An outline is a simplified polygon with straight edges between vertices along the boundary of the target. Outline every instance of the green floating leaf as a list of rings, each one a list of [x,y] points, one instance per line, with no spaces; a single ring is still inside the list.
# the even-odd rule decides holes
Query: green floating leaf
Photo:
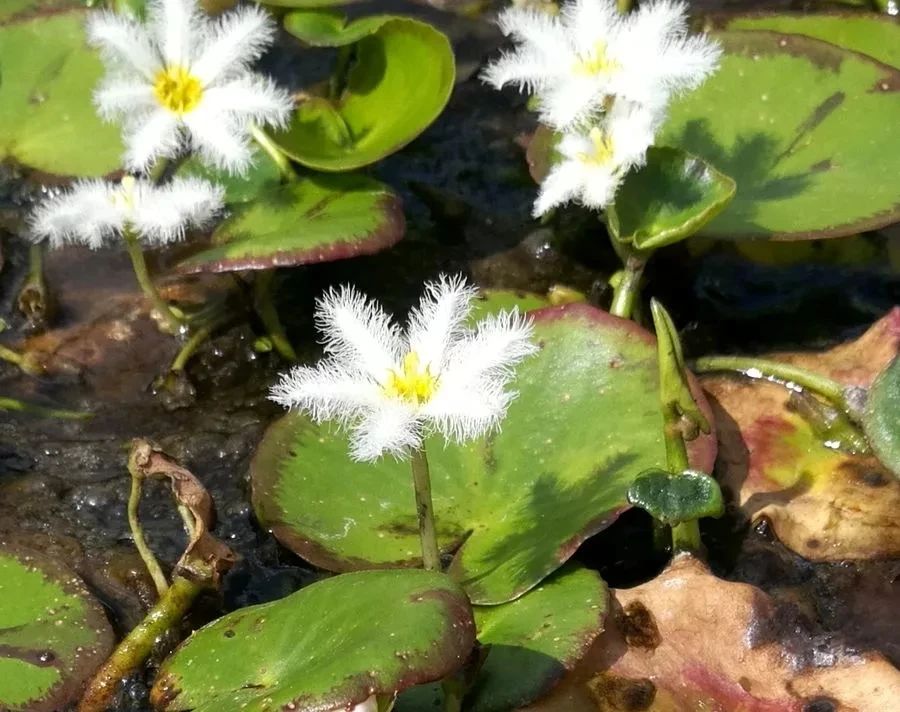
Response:
[[[900,358],[895,358],[887,368],[880,374],[871,387],[863,415],[863,429],[873,449],[882,463],[900,478]]]
[[[84,31],[86,13],[82,8],[52,13],[20,13],[6,23],[0,22],[0,160],[11,159],[44,172],[63,175],[100,176],[118,169],[123,150],[118,127],[100,122],[92,102],[92,93],[102,74],[102,66],[95,52],[87,46]]]
[[[345,25],[342,18],[326,11],[291,12],[285,19],[286,29],[308,43],[320,46],[341,46],[354,43],[355,58],[349,70],[343,92],[333,101],[316,97],[300,104],[287,131],[272,137],[285,153],[301,164],[324,171],[345,171],[371,164],[400,149],[414,139],[436,119],[449,99],[455,76],[454,56],[448,38],[428,24],[408,18],[388,16],[364,18]]]
[[[633,482],[628,492],[628,499],[631,504],[647,511],[656,519],[670,526],[704,517],[720,517],[724,512],[724,504],[720,488],[715,479],[701,472],[687,471],[676,475],[663,470],[651,470],[644,473]]]
[[[676,146],[703,158],[734,179],[738,187],[734,200],[700,233],[726,238],[808,239],[848,235],[890,224],[900,218],[900,135],[897,118],[900,113],[900,71],[859,54],[807,37],[759,31],[718,33],[726,52],[718,71],[698,89],[675,102],[657,143]]]
[[[250,202],[273,191],[279,190],[281,185],[281,175],[277,166],[265,156],[259,156],[246,175],[238,176],[205,165],[195,157],[190,157],[179,166],[177,174],[181,177],[195,177],[207,180],[222,186],[225,190],[225,203],[232,207],[238,204]]]
[[[802,35],[822,40],[841,47],[868,55],[881,62],[900,69],[900,25],[895,17],[867,12],[768,13],[764,12],[741,15],[725,15],[715,18],[716,25],[728,30],[763,30]]]
[[[79,697],[86,680],[106,658],[112,649],[113,634],[100,604],[94,599],[78,576],[62,564],[36,553],[0,542],[0,709],[15,712],[57,712]]]
[[[447,445],[436,437],[427,442],[439,543],[444,552],[455,552],[448,572],[461,583],[475,604],[499,604],[521,596],[567,560],[583,540],[609,525],[627,506],[627,489],[637,474],[666,462],[659,402],[656,345],[651,335],[637,325],[580,303],[533,311],[539,353],[525,361],[517,371],[515,388],[519,391],[499,432],[464,446]],[[319,426],[296,412],[279,420],[268,430],[252,464],[252,499],[260,521],[287,546],[316,565],[333,571],[418,564],[420,551],[409,464],[386,458],[373,464],[350,461],[346,436],[330,425]],[[696,440],[699,469],[709,468],[715,455],[713,438]]]
[[[251,202],[235,207],[233,216],[220,225],[213,234],[214,246],[181,262],[177,270],[183,273],[218,272],[260,269],[330,261],[374,253],[391,246],[403,237],[405,225],[400,199],[382,183],[362,175],[312,175],[297,182],[270,189]]]
[[[522,707],[536,700],[553,688],[567,671],[575,667],[602,630],[607,611],[608,592],[605,584],[595,572],[570,563],[519,599],[499,606],[475,606],[474,611],[478,642],[490,650],[463,705],[466,712],[504,712]],[[443,709],[443,695],[440,685],[429,685],[408,690],[397,701],[394,712],[414,712]]]
[[[651,147],[647,153],[647,163],[641,168],[628,174],[617,192],[614,203],[606,210],[607,223],[614,238],[642,250],[651,250],[680,241],[697,232],[723,210],[735,195],[735,182],[701,159],[675,148]]]
[[[444,574],[419,570],[357,572],[320,581],[278,601],[240,609],[193,633],[164,663],[150,696],[155,708],[168,711],[218,712],[239,709],[245,712],[267,712],[271,710],[321,710],[350,709],[374,695],[389,697],[411,685],[438,680],[456,671],[465,662],[474,643],[475,632],[470,605],[462,590]]]

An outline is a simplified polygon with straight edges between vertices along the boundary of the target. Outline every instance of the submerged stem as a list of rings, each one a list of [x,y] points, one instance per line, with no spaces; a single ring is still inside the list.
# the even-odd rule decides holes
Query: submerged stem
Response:
[[[0,359],[4,360],[17,366],[21,367],[24,362],[24,356],[17,352],[2,345],[0,345]]]
[[[157,640],[169,630],[178,624],[198,596],[204,589],[204,585],[176,575],[171,585],[139,624],[121,642],[92,679],[78,707],[78,712],[102,712],[108,708],[123,680],[140,667],[149,656]]]
[[[440,555],[437,543],[429,468],[424,445],[411,451],[411,466],[412,470],[424,568],[428,570],[440,571],[441,566]]]
[[[162,316],[173,333],[178,334],[183,324],[181,318],[176,315],[169,305],[159,294],[151,279],[144,255],[139,242],[135,235],[127,228],[123,233],[124,242],[133,266],[134,272],[137,280],[146,297],[150,300],[157,312]]]
[[[0,411],[12,411],[30,413],[35,415],[65,419],[77,420],[90,418],[94,414],[87,412],[81,412],[62,409],[49,408],[24,402],[19,400],[5,397],[0,397]]]
[[[155,556],[146,541],[139,519],[139,506],[142,490],[142,476],[133,461],[129,459],[128,468],[131,475],[131,489],[127,506],[127,515],[135,545],[154,583],[160,597],[164,596],[169,587],[167,580]]]
[[[250,124],[250,131],[251,135],[256,142],[276,165],[281,175],[282,179],[286,182],[291,182],[296,180],[297,176],[288,158],[272,140],[265,131],[255,124]]]
[[[854,418],[854,412],[847,402],[845,386],[831,379],[796,366],[773,360],[736,356],[710,356],[695,360],[693,370],[698,373],[707,373],[719,371],[734,371],[755,379],[761,378],[781,383],[787,386],[793,384],[821,396]]]
[[[264,270],[257,275],[254,282],[254,306],[276,351],[287,361],[294,362],[298,360],[297,354],[288,339],[275,307],[272,297],[272,287],[275,275],[274,270]]]

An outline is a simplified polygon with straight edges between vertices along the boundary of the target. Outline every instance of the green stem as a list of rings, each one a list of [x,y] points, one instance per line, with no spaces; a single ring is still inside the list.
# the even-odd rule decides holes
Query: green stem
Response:
[[[134,463],[129,459],[128,469],[131,475],[131,489],[127,506],[127,515],[135,545],[154,583],[160,598],[164,596],[169,587],[167,580],[155,556],[146,541],[139,519],[139,506],[142,490],[142,475]]]
[[[842,384],[799,367],[777,361],[751,357],[731,356],[711,356],[697,359],[694,364],[693,370],[698,373],[707,373],[721,371],[736,371],[748,377],[758,379],[760,378],[781,383],[785,385],[794,384],[820,396],[846,412],[852,417],[853,412],[846,400],[846,388]]]
[[[197,597],[204,590],[204,586],[181,576],[176,576],[168,589],[139,624],[122,641],[92,679],[78,706],[78,712],[102,712],[109,708],[122,681],[139,668],[149,656],[156,641],[168,631],[178,625]]]
[[[153,283],[148,270],[145,259],[138,240],[130,230],[123,230],[123,236],[128,253],[131,259],[135,275],[142,290],[153,305],[156,311],[164,318],[172,333],[176,334],[180,332],[183,325],[182,321],[173,311],[167,302],[160,296]]]
[[[272,287],[275,275],[275,270],[264,270],[257,275],[254,282],[254,306],[262,321],[268,336],[277,352],[286,360],[290,362],[296,362],[298,358],[296,353],[289,341],[280,320],[272,298]]]
[[[441,571],[440,555],[437,543],[430,478],[429,467],[424,446],[411,450],[411,464],[412,470],[424,568],[428,570]]]
[[[256,142],[277,166],[282,178],[286,182],[291,182],[297,180],[297,175],[292,166],[288,158],[264,131],[259,127],[253,124],[249,127],[251,135]]]
[[[43,246],[39,244],[32,244],[29,250],[29,266],[28,275],[18,295],[17,302],[19,311],[24,314],[31,324],[35,326],[43,325],[46,321],[49,309],[49,299],[43,271]]]
[[[670,472],[677,473],[682,473],[690,468],[689,459],[682,431],[678,426],[679,422],[679,415],[673,407],[669,407],[664,414],[665,423],[664,428],[664,438],[666,451],[667,465]],[[672,526],[672,543],[674,551],[681,551],[700,552],[702,548],[698,520],[693,520]]]
[[[631,319],[640,290],[640,285],[646,263],[646,258],[630,254],[624,258],[624,268],[621,274],[621,279],[615,288],[612,302],[609,310],[612,315],[627,319]]]
[[[4,346],[0,345],[0,359],[4,360],[17,366],[22,367],[24,363],[24,356],[17,352]]]
[[[16,399],[0,397],[0,411],[12,411],[30,413],[36,415],[71,420],[75,420],[86,419],[92,417],[92,413],[50,408],[27,403]]]
[[[444,712],[462,712],[463,685],[457,677],[452,676],[442,681],[442,689],[444,696],[444,703],[443,708]]]
[[[201,344],[209,338],[215,328],[219,327],[219,323],[209,323],[193,331],[191,335],[184,343],[171,364],[170,371],[175,372],[179,372],[183,371],[191,357],[195,354]]]

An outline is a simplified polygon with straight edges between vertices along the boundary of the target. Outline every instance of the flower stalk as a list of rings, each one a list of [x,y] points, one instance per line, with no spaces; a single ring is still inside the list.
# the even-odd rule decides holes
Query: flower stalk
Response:
[[[439,548],[437,542],[429,466],[424,445],[417,448],[412,449],[410,459],[415,492],[416,506],[421,542],[423,565],[426,570],[440,571],[441,567]]]
[[[161,296],[154,285],[149,273],[144,255],[137,237],[130,228],[125,228],[122,234],[128,254],[131,260],[137,281],[145,295],[151,302],[156,312],[163,318],[171,333],[178,334],[184,326],[182,319],[174,312],[170,306]]]
[[[142,475],[135,461],[133,452],[128,461],[128,469],[131,476],[131,487],[127,507],[127,516],[135,546],[151,577],[157,590],[158,595],[161,599],[169,589],[169,584],[155,556],[146,541],[139,519],[139,505],[142,492]]]
[[[287,361],[296,362],[298,357],[287,336],[279,317],[272,298],[273,292],[272,287],[275,275],[275,270],[264,270],[257,275],[254,282],[254,307],[262,322],[268,336],[279,355]]]
[[[631,319],[640,293],[641,283],[647,259],[630,253],[624,260],[624,269],[619,274],[619,279],[615,287],[612,302],[609,310],[612,315],[627,319]]]
[[[269,135],[261,128],[255,124],[250,124],[249,131],[251,136],[257,144],[273,162],[277,167],[284,183],[292,182],[297,180],[297,175],[292,166],[289,159],[273,141]]]

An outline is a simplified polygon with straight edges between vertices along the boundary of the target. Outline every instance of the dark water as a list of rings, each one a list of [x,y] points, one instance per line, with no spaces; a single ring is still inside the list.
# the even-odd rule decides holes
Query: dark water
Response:
[[[150,437],[199,476],[218,504],[218,535],[240,554],[240,562],[225,580],[222,593],[198,605],[193,625],[237,607],[282,597],[316,578],[317,574],[257,526],[248,503],[248,464],[262,431],[280,413],[264,396],[284,365],[275,355],[255,353],[253,323],[242,323],[215,336],[188,366],[192,395],[175,398],[153,394],[151,385],[176,348],[145,319],[124,322],[141,337],[110,348],[107,327],[120,297],[136,291],[124,255],[67,250],[48,257],[48,280],[60,299],[54,328],[70,328],[93,320],[107,325],[94,337],[72,334],[79,349],[97,348],[92,368],[48,379],[25,378],[16,369],[0,364],[0,394],[95,411],[93,420],[78,423],[0,414],[0,534],[15,534],[72,562],[104,601],[119,632],[137,623],[151,598],[151,588],[131,545],[125,510],[129,481],[124,465],[130,438]],[[279,274],[278,305],[292,341],[308,354],[316,350],[310,315],[313,299],[326,285],[348,280],[400,313],[417,298],[422,281],[442,271],[462,270],[482,285],[543,291],[556,282],[579,288],[604,307],[610,295],[605,281],[618,265],[600,223],[575,209],[542,227],[528,216],[535,189],[525,167],[520,141],[535,125],[515,92],[499,93],[481,86],[473,74],[501,41],[488,23],[415,8],[451,34],[458,52],[460,80],[447,111],[420,139],[376,168],[376,174],[403,192],[409,224],[408,238],[387,254],[283,272]],[[887,265],[888,237],[876,233],[861,238],[838,265],[825,244],[796,264],[778,267],[751,260],[732,245],[712,244],[700,255],[682,245],[665,249],[651,263],[645,295],[662,299],[681,328],[688,353],[754,352],[787,347],[818,347],[854,335],[900,300],[900,280]],[[733,513],[722,521],[705,524],[711,562],[717,573],[776,592],[788,587],[808,599],[824,630],[842,628],[841,612],[862,588],[883,604],[900,572],[897,562],[815,565],[789,554],[762,525],[753,531]],[[653,577],[667,562],[652,546],[649,518],[634,511],[582,547],[577,556],[615,586],[630,586]],[[12,327],[0,339],[13,344],[28,331],[13,302],[26,270],[27,249],[13,236],[36,188],[13,168],[0,171],[0,224],[5,262],[0,277],[0,313]],[[163,488],[152,488],[140,513],[153,549],[170,566],[185,544],[178,519]],[[898,662],[900,643],[862,625],[853,644],[878,646]],[[117,709],[145,711],[147,674],[125,688]],[[764,261],[783,261],[790,247],[772,245]],[[280,75],[296,66],[275,59],[270,64]],[[323,68],[312,63],[307,70],[314,75]]]

